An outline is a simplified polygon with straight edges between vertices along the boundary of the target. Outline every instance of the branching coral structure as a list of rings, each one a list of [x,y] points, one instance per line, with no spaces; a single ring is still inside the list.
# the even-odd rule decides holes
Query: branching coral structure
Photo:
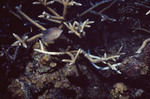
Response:
[[[0,48],[0,70],[0,87],[3,86],[0,90],[0,97],[4,99],[123,99],[121,98],[130,99],[149,99],[150,97],[148,90],[150,90],[150,79],[149,81],[150,74],[149,70],[150,70],[150,27],[149,14],[150,2],[147,0],[133,0],[129,1],[125,0],[51,0],[23,0],[14,2],[13,0],[6,0],[3,6],[0,5],[0,11],[2,7],[3,14],[0,17],[0,22],[3,22],[0,26],[0,40],[5,41]],[[3,95],[1,95],[2,91]]]

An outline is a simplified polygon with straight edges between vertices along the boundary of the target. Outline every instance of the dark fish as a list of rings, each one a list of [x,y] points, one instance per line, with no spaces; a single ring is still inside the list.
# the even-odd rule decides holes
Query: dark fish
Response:
[[[53,28],[50,28],[44,31],[43,31],[42,35],[43,33],[42,41],[47,42],[53,41],[59,38],[61,34],[61,33],[64,31],[56,27],[51,27]]]

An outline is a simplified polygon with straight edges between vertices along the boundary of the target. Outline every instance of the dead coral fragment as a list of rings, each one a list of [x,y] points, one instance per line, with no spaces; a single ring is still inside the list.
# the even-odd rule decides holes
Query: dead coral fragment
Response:
[[[89,19],[85,20],[84,22],[80,22],[80,23],[76,21],[75,20],[73,24],[72,25],[69,21],[68,25],[66,22],[63,22],[65,25],[70,31],[67,33],[75,33],[78,37],[82,37],[82,34],[84,37],[85,33],[84,28],[87,27],[88,28],[92,26],[88,25],[94,23],[94,21],[89,21]]]
[[[123,83],[116,83],[113,87],[115,88],[111,90],[111,93],[112,99],[129,99],[129,96],[127,92],[128,89],[127,88]]]
[[[46,65],[49,61],[49,56],[45,54],[40,60],[40,62],[42,65]]]
[[[16,80],[12,81],[12,83],[8,86],[8,90],[9,94],[11,97],[11,98],[15,98],[24,99],[25,97],[24,91],[21,89],[21,83],[17,80]]]
[[[29,87],[25,85],[27,84],[19,79],[15,79],[15,81],[14,79],[8,87],[8,91],[9,95],[8,94],[7,99],[32,99],[32,97],[30,93],[30,90],[28,90]]]

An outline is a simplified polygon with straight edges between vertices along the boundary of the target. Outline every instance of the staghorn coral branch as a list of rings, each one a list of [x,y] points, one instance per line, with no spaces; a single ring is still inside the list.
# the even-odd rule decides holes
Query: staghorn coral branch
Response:
[[[74,58],[74,55],[68,52],[68,54],[71,58],[71,60],[67,59],[64,59],[61,61],[65,62],[69,62],[70,64],[68,65],[70,65],[74,64],[78,57],[81,52],[81,49],[79,49],[76,54]]]
[[[37,49],[33,49],[36,51],[44,54],[55,55],[63,55],[68,53],[66,52],[50,52],[44,51]]]
[[[44,51],[44,47],[40,39],[39,41],[41,49],[41,51]]]
[[[22,18],[13,11],[10,9],[9,8],[9,13],[10,13],[17,17],[18,19],[22,20]]]
[[[21,20],[22,18],[17,14],[13,11],[11,9],[9,6],[9,4],[10,0],[9,0],[6,5],[7,8],[9,12],[10,13],[17,17],[17,18]]]
[[[89,27],[91,26],[87,24],[93,24],[95,22],[93,21],[89,21],[89,19],[88,19],[82,23],[81,30],[84,30],[85,27]]]
[[[46,5],[53,4],[54,2],[54,0],[52,1],[47,2],[47,0],[39,0],[39,2],[33,2],[33,4],[41,4],[45,7],[52,13],[56,16],[61,16],[51,8]]]
[[[146,8],[150,8],[150,6],[148,6],[138,2],[135,2],[135,5],[141,6]]]
[[[11,45],[12,46],[21,46],[21,44],[24,48],[28,48],[27,47],[26,43],[25,43],[28,38],[28,36],[25,36],[22,40],[17,34],[13,33],[13,36],[18,40]]]
[[[105,60],[106,61],[111,60],[116,61],[115,58],[119,58],[120,56],[126,54],[124,53],[120,53],[120,52],[122,48],[121,46],[120,48],[116,54],[108,56],[107,55],[105,52],[103,57],[102,57],[91,55],[89,51],[88,54],[86,51],[82,50],[82,52],[88,60],[92,62],[93,63],[97,63],[102,62],[106,64]]]
[[[95,13],[92,11],[92,10],[100,5],[109,1],[111,0],[105,0],[107,1],[102,1],[88,9],[79,15],[81,17],[89,12]],[[102,13],[108,9],[119,0],[114,0],[112,3],[100,11],[96,13],[99,14],[101,14]]]
[[[43,46],[41,42],[40,45],[41,49],[35,49],[33,50],[44,54],[55,55],[61,55],[68,54],[71,58],[71,60],[67,59],[64,59],[61,61],[65,62],[69,62],[71,66],[73,64],[74,64],[77,59],[78,56],[80,56],[78,55],[82,53],[91,63],[96,69],[105,70],[107,70],[111,68],[113,70],[120,74],[122,73],[118,70],[117,70],[116,66],[118,66],[122,63],[110,64],[109,62],[105,62],[109,60],[114,60],[116,58],[121,57],[119,56],[123,54],[121,53],[107,57],[104,53],[104,57],[100,57],[89,54],[91,53],[86,53],[84,50],[80,49],[74,51],[60,52],[50,52],[42,50],[43,48]],[[104,67],[100,67],[93,63],[97,63],[101,62],[108,65],[109,66],[102,68]],[[76,53],[76,54],[75,56],[71,53]],[[119,50],[118,52],[120,52]]]
[[[63,16],[65,19],[65,17],[67,13],[67,7],[69,3],[69,0],[62,0],[62,3],[64,7],[63,10]]]
[[[45,19],[49,21],[54,22],[62,25],[59,26],[60,30],[63,26],[63,24],[64,26],[63,21],[67,20],[65,19],[67,12],[67,7],[70,6],[75,5],[80,6],[83,4],[79,3],[78,3],[72,0],[71,1],[69,0],[53,0],[50,2],[48,4],[53,4],[51,3],[57,2],[63,4],[63,12],[62,16],[61,16],[51,8],[47,6],[47,1],[48,0],[39,0],[39,2],[33,2],[33,4],[41,4],[46,7],[49,11],[53,13],[55,16],[53,16],[49,14],[44,11],[41,16],[40,14],[38,17],[42,18],[47,17]],[[76,34],[78,35],[77,31]]]
[[[60,24],[62,19],[63,21],[64,19],[64,17],[58,16],[53,16],[44,11],[42,14],[42,15],[37,16],[40,18],[43,18],[47,20],[52,22],[59,23]]]
[[[30,38],[27,37],[29,36],[25,36],[22,40],[17,34],[13,33],[13,36],[18,40],[14,42],[11,46],[21,46],[21,45],[25,48],[27,48],[27,46],[26,42],[30,42],[40,37],[42,37],[43,34],[41,33],[34,36]]]
[[[76,6],[81,6],[83,4],[79,3],[75,2],[76,1],[64,0],[53,0],[61,4],[63,4],[63,15],[62,15],[64,18],[65,19],[67,12],[67,7],[69,6],[78,5]]]
[[[113,55],[108,57],[103,57],[99,58],[101,57],[93,59],[91,56],[92,55],[90,55],[83,50],[82,51],[82,52],[87,59],[93,63],[99,63],[100,62],[105,63],[105,61],[111,60],[115,60],[113,59],[120,57],[120,54]]]
[[[68,2],[68,6],[74,6],[72,5],[81,6],[83,5],[80,3],[74,2],[76,1],[70,0],[72,1]],[[63,0],[52,0],[61,4],[63,4]]]
[[[50,52],[44,51],[44,47],[41,41],[39,40],[40,45],[40,49],[33,49],[36,51],[44,54],[55,55],[61,55],[68,54],[71,58],[73,60],[64,59],[61,61],[66,62],[70,62],[70,65],[74,64],[81,51],[81,50],[80,48],[77,52],[76,50],[74,51],[60,52]],[[75,58],[74,55],[72,53],[76,53]]]
[[[134,33],[137,29],[138,30],[144,31],[150,34],[150,31],[146,29],[139,27],[132,27],[132,29],[135,29]]]
[[[82,6],[82,4],[80,3],[78,3],[74,1],[71,1],[67,4],[70,6],[77,5],[78,6]]]
[[[28,39],[27,38],[27,42],[30,42],[34,40],[43,36],[43,35],[44,34],[40,33],[36,35],[35,35],[32,37]]]
[[[55,19],[60,20],[64,20],[64,17],[60,16],[56,16],[48,15],[47,18]]]
[[[150,10],[146,12],[146,15],[150,14]]]
[[[44,51],[44,48],[42,43],[39,39],[40,47],[40,49],[35,49],[33,50],[44,54],[55,55],[61,55],[68,54],[71,58],[73,60],[64,59],[61,61],[66,62],[70,62],[70,65],[74,64],[77,59],[77,58],[79,55],[81,51],[81,50],[80,48],[77,52],[76,50],[74,51],[60,52],[50,52]],[[74,55],[72,53],[76,53],[75,58]]]
[[[77,59],[77,58],[81,52],[81,49],[79,49],[74,58],[70,63],[70,65],[74,64]]]
[[[56,16],[61,16],[51,8],[50,7],[46,7],[48,10]]]
[[[14,42],[11,46],[21,46],[21,45],[25,48],[27,48],[27,46],[26,42],[30,42],[34,40],[43,36],[43,34],[41,33],[38,34],[33,36],[34,37],[28,38],[28,36],[23,37],[23,39],[20,38],[17,34],[13,33],[13,36],[18,40]]]
[[[54,3],[54,1],[50,1],[46,3],[46,6]]]
[[[102,1],[97,4],[86,10],[82,13],[79,15],[81,17],[88,13],[89,12],[100,5],[105,3],[109,1],[110,0],[105,0],[107,1]]]
[[[122,73],[118,70],[117,69],[116,67],[120,65],[121,65],[121,63],[111,64],[109,62],[105,62],[107,61],[107,56],[105,52],[104,57],[105,59],[106,57],[106,60],[101,62],[108,65],[109,66],[104,67],[100,67],[98,66],[94,63],[90,61],[93,67],[94,66],[96,69],[101,70],[107,70],[111,68],[111,69],[115,71],[119,74],[120,74]],[[95,59],[99,59],[100,61],[101,57],[95,56],[90,54],[90,50],[89,52],[88,50],[88,54],[90,57]],[[122,46],[118,51],[118,52],[116,53],[122,55],[126,53],[120,53],[120,52],[122,48]],[[116,59],[114,58],[116,57],[112,58],[112,60]],[[87,54],[86,52],[83,53],[86,53]],[[82,51],[83,51],[83,50],[82,49]],[[119,57],[120,57],[120,56],[119,55]],[[102,58],[103,58],[103,57],[102,56]]]
[[[86,20],[82,23],[81,21],[80,23],[76,21],[74,21],[73,26],[69,21],[68,25],[65,21],[64,23],[68,29],[69,29],[71,30],[67,32],[69,33],[74,33],[78,36],[80,37],[85,35],[86,32],[84,30],[85,27],[90,27],[90,25],[88,25],[94,23],[94,21],[89,21],[89,19]]]
[[[114,0],[112,3],[97,13],[100,13],[98,14],[102,13],[108,9],[118,1],[119,0]]]
[[[62,4],[62,0],[52,0],[61,4]]]
[[[34,25],[39,28],[43,31],[47,29],[45,28],[41,25],[37,23],[34,21],[24,13],[21,11],[21,6],[17,7],[16,8],[21,15],[30,22]]]
[[[33,50],[44,54],[55,55],[61,55],[68,54],[68,52],[71,53],[76,53],[77,51],[76,50],[72,51],[64,52],[50,52],[42,50],[43,49],[43,45],[44,44],[40,43],[40,49],[35,49]]]
[[[65,22],[63,22],[67,28],[71,30],[73,32],[79,37],[81,38],[81,34],[76,31],[72,28]]]
[[[137,5],[150,9],[150,6],[145,5],[141,3],[135,2],[135,5]],[[150,10],[148,10],[145,15],[146,15],[150,14]]]
[[[141,53],[144,48],[150,40],[150,38],[149,38],[145,40],[144,40],[141,46],[136,52],[137,53]]]
[[[138,20],[138,25],[139,23],[138,27],[132,27],[130,28],[135,30],[132,32],[138,31],[136,30],[144,31],[148,33],[150,33],[150,31],[141,27],[140,20]]]
[[[109,63],[107,63],[107,64],[111,69],[115,71],[119,74],[120,74],[122,73],[118,70],[117,70],[116,66],[122,65],[120,64],[122,63],[113,64],[113,65]]]
[[[51,1],[47,2],[47,0],[40,0],[37,2],[33,2],[33,4],[41,4],[46,6],[50,4],[53,4],[54,2],[55,1]]]
[[[66,53],[71,57],[72,61],[74,59],[74,55],[72,53],[68,52]],[[62,61],[63,61],[63,60],[62,59]]]
[[[108,20],[114,22],[116,21],[116,19],[108,17],[107,15],[99,13],[95,11],[90,11],[90,13],[100,16],[101,16],[102,19],[101,20],[102,22]]]
[[[56,23],[60,24],[62,22],[60,20],[50,19],[45,18],[46,20]]]

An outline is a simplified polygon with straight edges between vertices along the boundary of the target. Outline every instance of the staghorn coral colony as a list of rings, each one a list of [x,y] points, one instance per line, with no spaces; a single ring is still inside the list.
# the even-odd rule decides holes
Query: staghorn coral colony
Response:
[[[149,71],[150,67],[150,19],[149,21],[150,13],[150,0],[32,0],[6,0],[4,1],[0,1],[1,12],[0,19],[1,24],[0,27],[0,37],[1,41],[0,54],[0,98],[5,99],[141,99],[139,98],[146,99],[150,98],[149,92],[150,88],[150,79],[149,81],[150,73]]]

